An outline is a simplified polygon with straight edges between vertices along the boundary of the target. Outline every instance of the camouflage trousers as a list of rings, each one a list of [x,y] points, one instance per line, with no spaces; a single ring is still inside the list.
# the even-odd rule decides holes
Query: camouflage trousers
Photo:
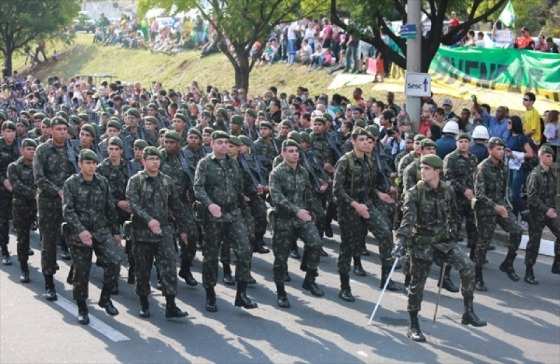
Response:
[[[339,206],[338,211],[338,218],[341,234],[341,241],[339,250],[338,267],[339,274],[348,274],[350,270],[352,257],[360,255],[364,240],[369,230],[379,242],[379,249],[381,262],[388,265],[392,264],[391,251],[393,247],[393,239],[390,222],[382,211],[375,206],[368,204],[369,219],[364,219],[359,216],[351,206]]]
[[[51,198],[38,198],[39,228],[41,235],[41,259],[42,273],[45,275],[55,275],[57,268],[57,244],[61,239],[62,209],[61,199],[57,197]]]
[[[68,246],[72,259],[72,263],[74,271],[72,276],[73,292],[73,297],[76,301],[81,300],[86,300],[88,297],[88,290],[89,278],[92,260],[92,253],[95,252],[97,259],[103,267],[104,272],[103,281],[103,289],[111,293],[118,275],[121,259],[119,253],[119,248],[109,232],[99,233],[94,235],[93,243],[92,247],[85,246],[77,239],[73,239]]]
[[[410,266],[411,280],[408,292],[408,311],[420,311],[425,285],[432,264],[432,260],[428,260],[410,255]],[[442,255],[443,261],[459,272],[461,281],[461,292],[464,297],[473,297],[474,292],[475,276],[474,265],[464,251],[458,247],[454,247],[446,253],[438,252],[436,253]]]
[[[478,235],[475,218],[474,211],[471,207],[469,202],[463,197],[462,198],[458,196],[457,199],[457,212],[458,216],[457,227],[457,231],[460,232],[462,227],[463,220],[465,220],[465,228],[467,239],[467,243],[468,247],[474,247],[478,239]]]
[[[475,249],[475,264],[481,268],[484,263],[487,249],[492,239],[497,224],[501,226],[503,230],[509,233],[508,247],[511,252],[515,252],[519,247],[521,241],[522,231],[521,229],[515,220],[513,213],[508,208],[508,215],[505,219],[495,214],[491,214],[486,211],[476,211],[475,217],[476,215],[477,228],[479,237]]]
[[[286,218],[274,217],[272,236],[272,248],[274,256],[273,269],[273,275],[275,283],[283,283],[288,270],[287,262],[293,241],[301,238],[304,243],[304,251],[301,266],[302,270],[307,271],[316,271],[318,267],[320,259],[320,250],[322,243],[317,227],[313,221],[305,222],[300,221],[297,217],[293,218]]]
[[[0,187],[0,247],[3,249],[2,253],[7,253],[7,246],[9,242],[9,225],[12,218],[12,194],[8,192],[2,187]]]
[[[18,260],[21,262],[28,262],[28,253],[30,246],[30,238],[31,228],[36,218],[37,211],[36,208],[36,203],[34,200],[28,201],[24,201],[14,200],[12,212],[13,214],[13,223],[16,234],[17,242],[17,250]]]
[[[136,288],[136,292],[138,296],[147,296],[150,292],[150,277],[152,268],[155,259],[156,268],[160,275],[160,280],[162,287],[162,294],[165,296],[170,295],[175,296],[177,288],[177,273],[176,269],[177,259],[177,254],[175,246],[173,229],[169,227],[164,227],[161,240],[158,242],[144,242],[135,240],[132,246],[135,264]]]
[[[200,227],[198,223],[193,219],[188,222],[187,227],[187,232],[188,238],[186,243],[180,240],[180,249],[181,267],[189,267],[191,266],[197,251],[197,244],[200,239]]]
[[[220,250],[223,249],[222,242],[227,241],[234,250],[237,259],[235,277],[237,282],[248,282],[250,279],[251,255],[251,249],[249,241],[247,227],[244,222],[241,209],[236,209],[226,213],[219,220],[208,216],[204,223],[204,239],[202,248],[203,258],[203,285],[208,288],[216,286],[219,263]]]
[[[246,227],[249,244],[251,249],[251,253],[256,246],[256,242],[255,235],[256,225],[254,217],[251,212],[251,208],[248,206],[241,209],[242,213],[243,221]],[[231,242],[227,239],[221,242],[222,245],[220,251],[220,262],[224,265],[231,265]]]
[[[526,248],[525,261],[525,266],[531,267],[535,264],[539,253],[541,237],[544,227],[547,226],[556,238],[555,247],[555,255],[556,259],[560,259],[560,216],[555,219],[551,219],[545,216],[543,217],[541,213],[530,211],[529,218],[529,240]]]
[[[265,200],[260,196],[250,200],[249,204],[250,212],[253,219],[254,227],[254,238],[256,242],[262,241],[267,229],[267,209]]]

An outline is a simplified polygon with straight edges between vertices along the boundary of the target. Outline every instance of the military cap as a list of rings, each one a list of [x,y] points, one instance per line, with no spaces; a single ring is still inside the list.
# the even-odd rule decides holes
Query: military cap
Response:
[[[149,108],[156,109],[157,111],[158,107],[157,104],[153,102],[152,102],[150,103],[149,103],[147,107]]]
[[[98,162],[98,158],[96,154],[93,150],[85,148],[86,149],[82,149],[79,154],[79,161],[91,160],[92,161]]]
[[[257,117],[257,112],[255,110],[251,109],[247,109],[245,113],[247,113],[245,114],[251,116],[255,118]]]
[[[189,129],[187,135],[196,135],[197,137],[202,138],[202,134],[200,130],[198,128],[194,127],[193,127]]]
[[[111,115],[108,111],[104,110],[103,110],[98,113],[102,116],[105,116],[110,117]]]
[[[274,129],[274,128],[271,122],[267,121],[261,121],[259,125],[259,129],[260,128],[266,127],[272,130]]]
[[[237,136],[231,135],[230,135],[229,139],[230,143],[236,145],[236,146],[240,146],[244,144],[242,142]]]
[[[204,127],[203,129],[203,133],[208,133],[210,134],[214,132],[214,129],[210,127]]]
[[[3,120],[7,120],[7,116],[5,112],[1,110],[0,111],[0,119]]]
[[[366,126],[366,121],[364,119],[360,118],[359,118],[355,120],[354,126],[357,127],[365,128]]]
[[[27,138],[23,140],[21,146],[23,148],[29,147],[33,147],[36,148],[37,146],[37,142],[34,140],[30,138]]]
[[[47,117],[44,113],[40,112],[36,112],[38,113],[34,113],[33,116],[34,119],[41,119],[41,120]]]
[[[7,120],[2,123],[2,130],[10,129],[15,131],[16,129],[16,124],[14,122]]]
[[[24,110],[20,112],[20,115],[24,115],[28,117],[30,117],[30,115],[29,111]],[[5,112],[2,110],[0,110],[0,114],[2,114]]]
[[[457,140],[457,141],[462,139],[466,139],[470,141],[471,140],[471,136],[467,133],[463,132],[459,132],[461,133],[457,134],[455,139]]]
[[[429,138],[424,138],[421,142],[421,148],[423,149],[429,147],[437,148],[436,147],[436,145],[434,141]]]
[[[300,146],[295,140],[291,139],[287,139],[282,142],[282,149],[285,149],[289,147],[297,147],[299,148]]]
[[[309,134],[303,131],[299,133],[300,137],[301,137],[301,141],[304,143],[311,144],[311,138]]]
[[[135,108],[130,108],[126,111],[126,115],[128,116],[132,116],[131,115],[139,118],[141,117],[140,112]]]
[[[231,119],[231,124],[235,124],[241,126],[243,125],[243,121],[244,121],[242,116],[240,115],[233,115]]]
[[[136,139],[133,144],[133,146],[134,148],[142,150],[148,146],[148,144],[145,140],[141,139]]]
[[[51,120],[51,126],[53,127],[57,125],[63,125],[68,126],[68,122],[63,118],[59,116],[57,116],[52,119]]]
[[[110,145],[119,146],[122,150],[123,148],[123,143],[120,137],[116,136],[112,136],[114,137],[110,137],[107,144]]]
[[[21,119],[16,122],[16,127],[17,125],[17,124],[21,124],[27,128],[29,127],[29,121],[24,119]]]
[[[95,138],[96,136],[96,131],[94,127],[90,124],[84,124],[81,128],[82,131],[84,131],[88,132],[91,136]]]
[[[155,156],[159,158],[161,158],[160,152],[159,151],[156,147],[152,146],[146,146],[143,150],[143,159],[145,159],[150,156]]]
[[[156,125],[158,125],[158,119],[153,116],[147,116],[143,118],[145,124],[146,123],[152,123]]]
[[[323,119],[324,117],[325,121],[332,122],[333,120],[333,119],[332,115],[328,113],[324,113],[323,115]]]
[[[265,112],[261,110],[261,112],[260,110],[257,114],[258,117],[264,117],[262,118],[266,117],[266,113]]]
[[[215,113],[217,117],[219,115],[220,115],[224,117],[225,119],[227,116],[227,112],[225,108],[218,108]]]
[[[120,130],[122,129],[122,127],[121,123],[115,120],[109,120],[107,124],[107,128],[112,127],[117,129]]]
[[[173,119],[178,119],[186,123],[188,123],[188,119],[186,115],[182,113],[178,112],[174,115]]]
[[[408,141],[412,142],[414,141],[415,135],[412,133],[405,133],[405,140]]]
[[[70,123],[74,124],[76,125],[80,123],[80,118],[76,115],[70,115],[68,119]]]
[[[59,110],[61,111],[56,112],[55,116],[60,116],[67,120],[68,119],[68,115],[65,111]]]
[[[213,131],[211,135],[212,139],[212,140],[223,139],[230,139],[230,135],[227,133],[223,131],[219,130],[215,131]]]
[[[415,135],[413,140],[416,142],[421,142],[424,138],[425,140],[426,136],[422,134],[417,134]]]
[[[491,137],[488,141],[488,145],[491,146],[496,146],[494,145],[506,147],[504,142],[501,138],[497,137]]]
[[[249,147],[252,147],[253,143],[253,141],[248,136],[244,135],[239,135],[238,138],[241,142],[243,144]]]
[[[421,157],[421,164],[424,164],[429,166],[435,169],[442,169],[443,167],[443,162],[441,158],[436,155],[426,155]]]
[[[49,118],[46,118],[42,119],[42,124],[43,124],[47,127],[51,127],[51,119]]]
[[[110,120],[116,121],[120,123],[122,126],[122,121],[118,116],[114,115],[110,117]]]
[[[363,135],[369,137],[371,137],[371,134],[367,132],[368,131],[361,127],[354,127],[351,134],[352,137],[355,137]]]
[[[543,144],[539,149],[539,154],[547,154],[554,155],[554,151],[552,147],[551,146],[547,144]]]
[[[89,116],[88,114],[84,112],[81,112],[77,114],[78,118],[83,120],[87,122],[88,120],[89,122]]]
[[[377,138],[379,137],[380,133],[379,128],[376,123],[372,125],[368,125],[365,129],[372,137]]]
[[[298,144],[302,142],[302,139],[300,134],[296,131],[290,131],[287,136],[287,139],[290,139],[296,141]]]
[[[317,117],[313,118],[313,122],[318,122],[323,124],[327,123],[326,122],[323,116],[319,116],[321,117]]]
[[[159,130],[159,134],[160,136],[164,136],[167,131],[171,130],[167,128],[163,128]]]
[[[179,143],[181,142],[181,137],[179,133],[173,130],[170,130],[166,132],[164,136],[167,139],[169,139]]]
[[[285,126],[291,129],[293,128],[292,123],[288,120],[284,120],[280,122],[280,126]]]

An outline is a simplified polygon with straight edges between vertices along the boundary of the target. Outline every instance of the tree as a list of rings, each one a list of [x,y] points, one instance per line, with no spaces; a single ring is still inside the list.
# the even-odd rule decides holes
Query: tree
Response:
[[[27,45],[40,39],[44,40],[48,36],[61,31],[65,26],[69,24],[78,13],[80,9],[79,0],[0,0],[0,49],[4,58],[4,74],[9,77],[12,73],[12,58],[15,51]]]
[[[393,31],[389,24],[389,20],[402,20],[403,24],[406,23],[406,0],[340,0],[339,4],[336,0],[330,0],[330,13],[332,22],[350,33],[371,44],[382,53],[383,58],[398,65],[402,68],[406,68],[406,41]],[[422,12],[432,24],[430,30],[426,35],[422,35],[421,72],[427,72],[432,60],[441,44],[450,45],[465,36],[468,31],[474,24],[486,20],[489,16],[502,9],[508,0],[495,0],[492,5],[482,12],[477,11],[487,0],[428,0],[422,2]],[[460,14],[466,14],[463,22],[458,26],[446,31],[444,24],[446,17],[453,10]],[[395,46],[391,47],[383,40],[385,34]],[[343,14],[349,18],[348,23],[342,20]]]
[[[235,73],[235,87],[249,90],[249,76],[252,69],[259,57],[269,36],[278,25],[305,17],[317,11],[321,6],[321,0],[309,0],[305,1],[293,0],[206,0],[140,0],[138,4],[139,13],[142,14],[152,7],[161,7],[168,10],[174,9],[178,11],[196,9],[202,17],[216,32],[218,48],[226,57],[233,66]],[[251,51],[257,40],[262,44],[258,54],[251,56]]]

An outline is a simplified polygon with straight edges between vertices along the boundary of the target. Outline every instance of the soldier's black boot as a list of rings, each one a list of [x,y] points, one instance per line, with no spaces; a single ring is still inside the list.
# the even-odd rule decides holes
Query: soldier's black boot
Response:
[[[529,284],[536,285],[539,283],[534,276],[533,267],[527,264],[525,274],[524,281]]]
[[[143,318],[149,318],[150,316],[149,305],[148,296],[139,296],[140,304],[139,316]]]
[[[482,291],[484,292],[488,290],[483,280],[482,266],[477,265],[475,268],[475,289],[478,291]]]
[[[411,279],[411,275],[409,274],[405,274],[404,287],[405,292],[407,291],[410,285]]]
[[[352,259],[354,259],[354,264],[353,273],[358,276],[366,276],[367,274],[363,268],[361,262],[361,258],[360,256],[356,256]]]
[[[107,314],[111,316],[115,316],[119,314],[118,310],[114,307],[110,298],[110,290],[104,287],[102,290],[99,301],[98,303],[99,307],[103,308]]]
[[[45,287],[46,291],[43,296],[44,296],[46,300],[51,301],[55,301],[57,300],[57,296],[54,283],[53,275],[44,275],[45,281]]]
[[[331,238],[333,237],[333,232],[332,228],[331,223],[327,223],[325,227],[325,231],[324,233],[326,237]]]
[[[450,292],[455,293],[459,292],[460,289],[452,281],[450,276],[451,266],[447,265],[444,273],[442,268],[440,271],[440,278],[438,281],[438,287],[440,286],[440,282],[442,282],[442,288],[445,289]],[[441,279],[441,274],[443,274],[443,282]]]
[[[343,300],[349,302],[354,302],[355,300],[354,296],[353,296],[350,288],[349,279],[349,275],[347,274],[342,274],[341,272],[340,276],[341,286],[338,296]]]
[[[20,261],[20,271],[21,269],[20,282],[23,283],[29,283],[30,281],[30,276],[29,269],[27,261]]]
[[[176,318],[180,318],[188,316],[188,313],[181,310],[176,306],[175,300],[175,296],[173,295],[167,295],[166,298],[166,308],[165,315],[167,319]]]
[[[465,311],[462,317],[462,324],[467,325],[471,325],[475,327],[482,327],[487,325],[487,322],[479,319],[475,313],[473,307],[473,296],[469,297],[464,297],[464,303]]]
[[[290,278],[289,272],[286,271],[285,274],[284,278],[284,282],[290,282],[291,280],[291,276]]]
[[[285,290],[285,286],[283,282],[278,282],[276,283],[277,291],[277,303],[279,307],[284,308],[289,308],[290,304]]]
[[[266,254],[270,252],[270,251],[266,246],[263,240],[261,239],[256,241],[252,244],[253,246],[253,252],[260,254]]]
[[[551,271],[553,274],[560,274],[560,254],[556,253],[555,258],[552,266]],[[560,242],[556,241],[558,242],[555,243],[560,245]]]
[[[426,342],[426,339],[420,328],[418,318],[418,311],[409,311],[410,321],[410,325],[409,329],[407,333],[407,336],[414,341],[419,342]]]
[[[111,291],[111,295],[118,295],[119,293],[119,281],[118,276],[117,276],[113,285],[113,287]]]
[[[317,272],[316,270],[310,271],[312,270],[308,270],[306,273],[304,281],[302,287],[306,290],[307,290],[313,295],[317,297],[321,297],[324,296],[324,291],[317,285],[315,281],[315,277],[317,276]]]
[[[6,244],[2,244],[1,247],[1,256],[2,254],[1,260],[2,264],[7,266],[12,264],[10,257],[10,255]]]
[[[180,270],[178,274],[178,276],[184,279],[186,284],[190,287],[196,287],[198,283],[195,278],[194,278],[190,269],[190,265],[186,262],[182,262]]]
[[[387,264],[388,263],[383,263],[381,268],[382,272],[380,284],[380,288],[383,288],[388,278],[391,269],[391,265]],[[392,291],[398,291],[400,290],[396,283],[391,280],[389,280],[389,282],[387,286],[387,290]]]
[[[253,302],[246,294],[247,282],[237,282],[237,291],[235,301],[235,306],[240,307],[242,307],[246,309],[253,309],[258,307],[257,303]]]
[[[72,263],[70,266],[70,268],[67,277],[66,282],[69,284],[73,284],[73,279],[74,267]]]
[[[127,283],[131,285],[134,285],[135,283],[135,270],[133,265],[130,265],[128,271]]]
[[[301,258],[297,244],[297,240],[292,242],[290,250],[290,257],[291,257],[295,259],[299,259]]]
[[[473,243],[470,247],[470,251],[469,256],[470,260],[474,262],[475,260],[475,249],[476,245],[474,244]]]
[[[68,248],[65,242],[63,240],[60,245],[61,251],[60,255],[61,259],[66,260],[71,260],[71,256],[68,250]]]
[[[330,255],[323,249],[325,248],[321,247],[319,249],[319,253],[321,257],[327,257]]]
[[[217,312],[218,308],[217,309],[216,299],[216,295],[214,289],[214,287],[207,287],[205,288],[206,292],[206,305],[205,307],[208,312]]]
[[[232,277],[230,265],[224,263],[223,266],[223,283],[227,285],[231,286],[235,285],[235,281],[233,277]]]
[[[83,325],[88,325],[90,321],[88,313],[89,313],[87,305],[85,300],[79,300],[77,301],[78,311],[78,316],[77,318],[79,323]]]
[[[515,250],[511,249],[510,249],[507,254],[506,258],[505,259],[499,267],[499,269],[503,272],[507,274],[508,278],[515,282],[520,280],[520,278],[516,273],[513,266],[513,262],[516,256],[516,254]]]

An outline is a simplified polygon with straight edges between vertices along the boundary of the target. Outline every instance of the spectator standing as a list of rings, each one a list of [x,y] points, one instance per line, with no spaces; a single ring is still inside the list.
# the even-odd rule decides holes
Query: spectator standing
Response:
[[[514,47],[520,49],[527,49],[531,50],[535,48],[535,44],[527,28],[526,27],[522,27],[520,32],[520,36],[515,40]]]
[[[297,21],[293,21],[288,27],[287,31],[288,49],[288,64],[292,65],[296,62],[295,61],[297,50],[296,45],[297,47],[297,41],[299,29],[299,26]]]
[[[541,119],[539,114],[537,110],[533,106],[536,99],[535,93],[530,92],[526,92],[523,97],[523,104],[526,110],[523,115],[523,129],[526,136],[531,137],[534,143],[538,146],[540,145],[542,137]]]

